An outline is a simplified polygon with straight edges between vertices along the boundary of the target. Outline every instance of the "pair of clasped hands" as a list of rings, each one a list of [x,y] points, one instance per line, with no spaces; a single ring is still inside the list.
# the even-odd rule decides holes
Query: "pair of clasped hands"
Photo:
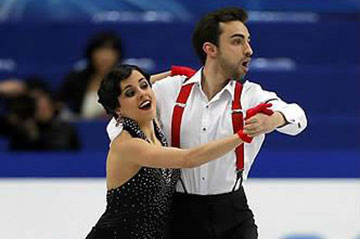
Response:
[[[255,132],[254,134],[248,133],[253,131],[254,130],[259,130],[258,120],[253,118],[252,117],[262,113],[263,114],[269,116],[271,116],[274,112],[270,109],[269,108],[273,105],[270,103],[261,103],[256,106],[247,110],[246,113],[245,120],[245,124],[244,128],[239,130],[237,133],[240,138],[245,142],[247,143],[251,143],[253,138],[253,137],[250,136],[257,134]]]
[[[245,142],[247,143],[251,143],[254,136],[258,136],[256,135],[261,131],[262,131],[261,125],[256,118],[252,118],[252,117],[257,115],[258,114],[263,114],[269,116],[271,116],[274,112],[270,109],[269,108],[273,105],[270,103],[260,103],[260,104],[254,107],[247,110],[246,113],[245,120],[245,124],[244,128],[239,130],[237,133],[240,138]],[[171,69],[171,74],[172,76],[177,75],[184,75],[190,78],[192,76],[197,72],[193,69],[188,67],[180,66],[172,66]]]

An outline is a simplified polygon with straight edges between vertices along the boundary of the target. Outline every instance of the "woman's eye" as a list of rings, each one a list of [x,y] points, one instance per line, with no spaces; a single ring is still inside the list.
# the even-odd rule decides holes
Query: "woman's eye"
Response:
[[[142,89],[146,89],[148,87],[148,83],[145,81],[141,83],[140,86]]]
[[[133,90],[129,90],[125,92],[125,96],[127,97],[131,97],[135,95],[135,92]]]

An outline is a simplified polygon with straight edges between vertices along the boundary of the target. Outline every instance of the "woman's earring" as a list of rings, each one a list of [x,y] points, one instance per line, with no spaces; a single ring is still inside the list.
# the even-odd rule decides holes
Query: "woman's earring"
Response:
[[[117,127],[121,124],[123,123],[123,117],[119,114],[116,120],[116,127]]]

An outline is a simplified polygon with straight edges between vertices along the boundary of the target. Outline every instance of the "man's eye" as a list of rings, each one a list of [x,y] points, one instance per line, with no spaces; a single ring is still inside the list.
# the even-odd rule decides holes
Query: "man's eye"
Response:
[[[135,95],[135,92],[133,90],[129,90],[125,92],[125,96],[127,97],[131,97]]]
[[[242,40],[240,39],[236,39],[235,41],[234,39],[234,44],[241,44],[242,42]]]

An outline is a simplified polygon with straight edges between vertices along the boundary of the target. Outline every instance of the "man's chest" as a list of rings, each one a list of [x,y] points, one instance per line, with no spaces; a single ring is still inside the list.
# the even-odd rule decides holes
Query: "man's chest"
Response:
[[[231,99],[229,100],[220,99],[212,102],[202,98],[197,95],[192,95],[188,100],[185,106],[180,120],[175,118],[180,116],[174,116],[175,99],[173,102],[167,102],[161,110],[160,117],[163,125],[163,129],[170,143],[171,140],[173,121],[177,121],[180,122],[180,146],[184,148],[192,147],[201,144],[205,143],[211,140],[222,138],[230,135],[233,133],[231,117]]]

